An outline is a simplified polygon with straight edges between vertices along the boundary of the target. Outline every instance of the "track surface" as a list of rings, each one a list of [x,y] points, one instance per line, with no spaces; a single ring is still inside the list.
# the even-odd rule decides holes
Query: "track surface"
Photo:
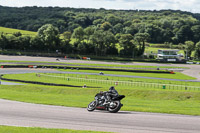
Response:
[[[8,82],[0,81],[0,85],[23,85],[25,84],[16,83]]]
[[[133,133],[178,133],[200,133],[200,117],[190,116],[176,115],[162,114],[150,113],[128,112],[122,111],[118,113],[112,114],[114,113],[108,113],[105,111],[99,111],[89,112],[84,108],[75,108],[55,106],[44,105],[19,102],[0,99],[0,125],[20,126],[25,127],[34,127],[57,128],[63,128],[72,129],[87,130],[108,131],[112,132]]]
[[[72,59],[66,60],[62,60],[62,59],[59,61],[55,60],[58,58],[48,57],[39,57],[23,56],[14,56],[0,55],[0,60],[7,60],[24,61],[33,61],[50,62],[67,63],[82,63],[99,64],[109,64],[132,65],[136,65],[153,66],[169,66],[184,67],[188,67],[191,69],[185,70],[183,72],[184,74],[197,78],[198,81],[200,81],[200,65],[181,64],[172,64],[150,63],[126,63],[114,62],[110,62],[94,61],[77,60],[70,60]]]
[[[15,74],[30,73],[56,73],[71,74],[78,74],[93,75],[99,75],[99,73],[91,73],[79,72],[75,70],[73,71],[75,72],[60,71],[53,69],[41,69],[25,68],[0,68],[0,74]],[[183,81],[188,82],[186,81],[196,82],[200,82],[199,80],[185,80],[175,79],[159,78],[152,77],[136,76],[125,75],[109,74],[104,74],[104,76],[120,77],[138,78],[152,79],[161,80],[177,81]]]

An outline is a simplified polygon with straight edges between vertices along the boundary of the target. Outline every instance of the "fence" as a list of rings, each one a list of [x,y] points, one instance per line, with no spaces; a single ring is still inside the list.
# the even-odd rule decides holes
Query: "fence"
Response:
[[[106,79],[108,80],[92,79],[91,79],[86,76],[83,78],[68,76],[63,75],[65,74],[60,74],[60,76],[56,75],[44,74],[39,73],[41,74],[35,74],[38,76],[43,76],[51,78],[57,78],[62,79],[67,81],[71,81],[84,82],[84,83],[86,82],[100,84],[114,85],[119,86],[123,86],[138,87],[151,88],[162,89],[179,90],[193,90],[200,91],[200,86],[196,86],[184,85],[166,84],[160,83],[150,83],[142,81],[126,81],[112,80]]]

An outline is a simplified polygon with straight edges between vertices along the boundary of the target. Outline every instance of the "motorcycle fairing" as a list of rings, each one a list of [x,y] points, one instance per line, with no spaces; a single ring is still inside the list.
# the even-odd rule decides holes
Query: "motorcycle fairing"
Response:
[[[120,96],[113,97],[112,100],[120,100],[124,98],[126,96],[122,95],[118,95]]]

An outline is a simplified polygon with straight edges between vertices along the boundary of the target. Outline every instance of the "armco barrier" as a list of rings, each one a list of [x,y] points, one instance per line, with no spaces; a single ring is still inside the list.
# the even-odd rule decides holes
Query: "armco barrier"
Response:
[[[28,65],[4,65],[3,68],[28,68]]]

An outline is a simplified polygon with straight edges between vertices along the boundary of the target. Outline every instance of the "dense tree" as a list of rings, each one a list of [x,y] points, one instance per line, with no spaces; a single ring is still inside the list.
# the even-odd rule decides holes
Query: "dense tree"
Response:
[[[97,19],[93,21],[93,24],[96,25],[102,24],[106,21],[102,19]]]
[[[104,53],[102,51],[104,47],[103,45],[104,43],[104,37],[103,32],[104,34],[103,30],[98,30],[94,32],[94,33],[90,38],[90,39],[92,42],[95,48],[95,54],[97,55],[101,55]]]
[[[45,24],[47,25],[44,25],[38,30],[37,35],[41,40],[43,42],[47,49],[51,50],[55,50],[58,46],[59,47],[60,42],[58,41],[60,41],[59,36],[59,32],[57,28],[50,24]]]
[[[117,24],[113,26],[113,30],[114,34],[121,33],[123,32],[123,25],[120,23]]]
[[[193,33],[193,41],[196,43],[200,41],[200,25],[194,25],[196,26],[192,26],[191,29]]]
[[[92,24],[92,22],[87,15],[83,14],[79,14],[81,15],[76,16],[74,20],[74,22],[85,28],[86,27],[87,27]]]
[[[68,53],[92,54],[101,55],[118,54],[117,48],[115,44],[118,42],[121,48],[120,55],[131,56],[138,56],[142,55],[145,49],[145,42],[148,41],[154,43],[162,43],[169,44],[173,43],[175,44],[184,43],[183,48],[190,56],[190,51],[194,50],[194,45],[190,41],[196,43],[200,41],[200,15],[187,12],[168,10],[155,11],[119,10],[94,9],[72,8],[48,7],[24,7],[20,8],[10,7],[5,7],[1,6],[0,11],[0,26],[27,30],[38,31],[38,35],[34,37],[28,37],[25,35],[18,33],[11,34],[1,33],[0,42],[0,47],[3,49],[37,50],[49,50],[54,51],[58,49]],[[198,51],[198,47],[196,45],[195,50]],[[77,41],[70,41],[74,39]],[[61,37],[58,37],[60,33]]]
[[[137,54],[136,53],[134,49],[136,48],[136,46],[133,42],[135,41],[133,41],[134,37],[130,34],[122,34],[119,40],[119,43],[122,48],[122,50],[120,52],[121,55],[127,55],[125,56],[129,55],[128,56],[132,55],[133,57],[133,54]]]
[[[68,31],[67,31],[63,33],[63,36],[64,40],[68,41],[69,43],[71,40],[72,33]]]
[[[122,19],[121,18],[116,16],[112,14],[109,14],[109,15],[105,17],[106,21],[107,21],[113,26],[119,23],[121,23]]]
[[[45,51],[45,53],[47,49],[46,49],[44,44],[42,40],[41,40],[39,36],[34,36],[36,37],[32,37],[30,41],[32,50],[41,51]]]
[[[95,30],[95,28],[90,26],[91,27],[88,27],[84,29],[85,39],[87,39],[87,41],[89,41],[91,34],[92,36]]]
[[[100,28],[105,31],[110,30],[112,29],[112,25],[108,22],[104,22],[101,26]]]
[[[164,29],[171,29],[172,27],[172,20],[171,22],[170,18],[162,18],[164,19],[160,19],[161,27]]]
[[[172,42],[172,38],[174,37],[174,34],[170,29],[166,28],[168,29],[163,29],[162,32],[162,39],[166,42]]]
[[[185,55],[186,55],[186,59],[188,57],[191,57],[192,51],[194,50],[195,46],[194,42],[190,41],[185,41],[185,43],[183,47]]]
[[[49,7],[36,7],[38,6],[30,7],[24,7],[20,8],[10,7],[5,7],[1,6],[0,11],[0,25],[2,26],[20,29],[37,31],[41,26],[48,23],[53,25],[57,27],[61,33],[65,31],[69,31],[73,33],[74,29],[78,28],[80,26],[84,28],[90,27],[91,25],[96,26],[100,25],[101,28],[106,31],[112,29],[112,32],[115,34],[119,33],[128,34],[144,33],[145,32],[150,34],[151,42],[156,43],[173,42],[177,44],[181,42],[182,43],[188,40],[192,40],[195,43],[199,41],[199,37],[198,28],[199,21],[196,19],[200,19],[199,14],[194,14],[186,12],[176,11],[171,10],[155,11],[144,11],[142,10],[138,12],[137,10],[128,11],[124,10],[120,10],[82,9],[69,8]]]
[[[138,31],[136,27],[133,26],[135,25],[130,25],[132,26],[126,27],[123,29],[125,34],[131,34],[133,37]]]
[[[107,32],[104,32],[104,39],[103,37],[105,48],[104,46],[103,53],[105,56],[106,54],[109,55],[110,53],[108,51],[112,52],[110,51],[115,50],[115,47],[116,39],[113,33],[109,31],[105,31]]]
[[[159,43],[163,43],[162,36],[162,29],[156,25],[152,24],[147,24],[145,27],[145,32],[149,34],[151,39],[151,42],[156,43],[156,42]]]
[[[31,37],[29,36],[22,36],[24,37],[20,36],[19,38],[18,36],[18,47],[17,45],[15,49],[26,50],[30,50],[31,48],[31,42],[30,44]]]
[[[177,39],[179,43],[184,43],[185,41],[192,40],[192,38],[193,34],[191,29],[188,25],[185,25],[181,26],[181,28],[176,32],[176,36],[175,36]]]
[[[16,37],[18,37],[22,36],[21,32],[16,32],[12,34]]]
[[[7,46],[9,41],[8,40],[5,34],[4,33],[0,33],[0,49],[5,49]]]
[[[150,36],[148,33],[137,33],[136,35],[135,33],[134,40],[138,42],[139,46],[138,56],[144,55],[143,54],[145,50],[145,42],[149,40]]]
[[[97,30],[97,32],[96,30],[92,36],[91,36],[90,40],[92,41],[95,48],[95,51],[96,55],[103,55],[110,54],[106,51],[112,51],[110,50],[115,49],[115,45],[116,41],[115,36],[109,31],[104,32],[103,30]]]
[[[195,47],[195,50],[194,55],[195,59],[200,59],[200,42],[198,42]]]
[[[73,32],[74,30],[75,29],[79,27],[80,27],[80,25],[72,22],[69,22],[68,25],[68,31]]]
[[[84,31],[82,27],[79,27],[75,29],[72,35],[73,38],[77,39],[78,42],[81,42],[84,38]]]

